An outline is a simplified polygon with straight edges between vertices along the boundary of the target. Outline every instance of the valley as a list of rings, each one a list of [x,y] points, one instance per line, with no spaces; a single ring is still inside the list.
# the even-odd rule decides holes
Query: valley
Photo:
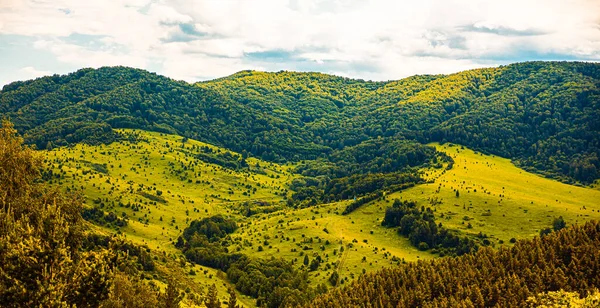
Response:
[[[351,200],[322,204],[307,208],[290,208],[286,202],[293,192],[288,189],[292,180],[304,177],[294,172],[294,165],[272,163],[249,157],[243,159],[245,167],[240,167],[243,155],[197,141],[174,135],[136,130],[118,130],[123,140],[106,145],[92,146],[81,144],[41,152],[50,168],[45,173],[47,181],[64,189],[80,191],[85,197],[87,209],[97,209],[105,214],[112,213],[126,220],[128,225],[122,227],[99,220],[92,226],[107,234],[122,233],[126,238],[159,254],[167,254],[173,261],[184,260],[178,274],[196,285],[199,293],[219,278],[218,293],[225,297],[228,283],[224,275],[217,270],[187,262],[174,243],[191,221],[216,215],[231,216],[241,227],[230,235],[229,251],[237,251],[254,258],[283,258],[293,263],[300,270],[308,270],[308,264],[304,264],[305,255],[311,261],[318,256],[323,260],[316,270],[307,271],[310,283],[330,285],[329,278],[336,271],[342,284],[350,282],[364,273],[419,260],[426,260],[439,257],[429,251],[421,251],[393,229],[381,226],[385,211],[395,199],[416,201],[419,206],[433,207],[435,219],[449,229],[473,238],[484,234],[490,245],[498,247],[512,245],[511,239],[527,239],[539,235],[540,230],[551,227],[553,219],[561,215],[568,224],[580,224],[593,219],[600,219],[600,190],[564,184],[523,170],[515,166],[507,159],[479,153],[459,145],[445,144],[429,144],[454,159],[453,168],[430,168],[422,170],[426,179],[433,181],[400,191],[388,193],[378,200],[367,203],[348,215],[342,215],[343,210]],[[238,299],[250,306],[254,305],[252,298],[239,294]]]

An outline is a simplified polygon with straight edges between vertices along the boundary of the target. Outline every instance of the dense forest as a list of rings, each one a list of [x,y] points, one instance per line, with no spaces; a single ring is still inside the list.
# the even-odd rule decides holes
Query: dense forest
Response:
[[[450,75],[416,76],[389,82],[370,82],[314,73],[244,71],[224,78],[192,85],[140,70],[121,67],[83,69],[68,75],[46,77],[5,85],[0,93],[0,113],[10,118],[27,141],[42,149],[77,142],[97,143],[114,141],[117,137],[110,128],[138,128],[173,133],[226,147],[235,151],[273,161],[294,161],[323,159],[322,168],[308,172],[338,176],[363,168],[380,172],[405,167],[394,164],[403,160],[394,150],[396,140],[405,140],[404,148],[413,147],[419,152],[420,143],[435,141],[460,143],[480,151],[510,158],[523,167],[569,182],[590,183],[599,177],[600,163],[599,125],[600,111],[600,65],[592,63],[562,62],[527,62],[494,68],[472,70]],[[368,150],[374,146],[381,148],[376,159],[358,156],[352,152]]]
[[[600,284],[600,222],[589,222],[584,225],[566,228],[543,237],[519,241],[514,247],[497,249],[483,248],[474,253],[454,258],[446,258],[407,264],[363,276],[349,286],[331,291],[325,295],[318,297],[307,306],[312,307],[517,307],[528,306],[528,300],[532,308],[545,302],[535,298],[542,293],[562,290],[576,293],[575,298],[590,295]]]
[[[320,293],[324,293],[328,288],[321,284],[315,288],[310,285],[306,272],[295,269],[292,263],[281,258],[259,259],[250,257],[241,253],[231,252],[226,248],[228,242],[233,240],[227,236],[237,228],[236,222],[218,215],[200,220],[194,220],[184,231],[182,236],[178,238],[176,246],[181,249],[188,260],[201,265],[216,268],[226,273],[228,279],[241,293],[257,299],[256,305],[260,307],[293,307],[306,303]]]

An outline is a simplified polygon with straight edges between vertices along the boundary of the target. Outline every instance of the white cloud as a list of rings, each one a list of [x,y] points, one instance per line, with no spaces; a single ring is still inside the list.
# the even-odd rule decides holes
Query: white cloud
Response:
[[[38,38],[35,48],[51,51],[61,63],[80,66],[125,65],[147,68],[160,63],[158,72],[174,78],[194,81],[200,78],[219,77],[245,68],[310,69],[368,79],[396,79],[417,73],[444,73],[520,60],[518,51],[526,51],[530,54],[551,54],[600,61],[600,0],[514,0],[500,1],[478,0],[435,0],[413,1],[385,0],[254,0],[211,1],[207,0],[132,0],[122,1],[100,0],[10,0],[0,2],[0,35],[18,35]],[[247,58],[250,52],[287,51],[292,60]],[[65,39],[74,34],[91,35],[95,41],[93,46]]]
[[[101,50],[93,50],[74,44],[65,43],[59,40],[49,41],[42,40],[34,42],[34,47],[50,51],[56,55],[56,59],[61,62],[73,64],[82,67],[90,67],[97,68],[103,66],[115,66],[119,65],[145,68],[149,59],[140,55],[129,53],[116,44],[110,44],[105,48]]]
[[[17,71],[11,72],[11,79],[4,78],[0,78],[0,91],[3,86],[17,80],[25,80],[34,79],[39,77],[48,76],[54,74],[51,71],[39,70],[32,66],[28,66],[15,70]]]
[[[24,67],[19,70],[19,74],[20,72],[24,77],[29,78],[35,78],[45,76],[52,75],[52,72],[48,71],[38,70],[33,67],[29,66],[28,67]]]

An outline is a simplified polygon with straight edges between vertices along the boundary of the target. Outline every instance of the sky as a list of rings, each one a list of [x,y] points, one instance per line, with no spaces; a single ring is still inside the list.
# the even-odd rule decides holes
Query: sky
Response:
[[[65,74],[82,68],[120,65],[141,68],[179,80],[192,82],[222,77],[246,69],[270,71],[288,70],[321,72],[368,80],[394,80],[417,74],[446,74],[474,68],[496,66],[516,62],[536,60],[600,61],[600,0],[347,0],[123,0],[0,0],[0,86],[18,80],[24,80],[52,74]]]

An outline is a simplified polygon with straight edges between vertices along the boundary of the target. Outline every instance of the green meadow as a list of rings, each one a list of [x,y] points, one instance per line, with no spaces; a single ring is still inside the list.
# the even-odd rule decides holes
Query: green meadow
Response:
[[[415,200],[421,205],[434,208],[437,220],[447,228],[473,236],[486,234],[493,245],[508,244],[511,239],[532,238],[545,228],[551,227],[554,219],[561,216],[570,224],[580,224],[587,220],[600,218],[600,190],[563,184],[525,171],[513,165],[508,159],[481,154],[458,145],[431,145],[452,156],[455,162],[451,170],[439,169],[423,170],[430,183],[386,195],[380,199],[365,205],[348,215],[340,215],[349,201],[318,205],[310,208],[298,209],[286,207],[286,200],[291,194],[289,183],[299,175],[293,174],[293,166],[265,162],[204,143],[173,135],[135,130],[120,130],[125,140],[106,145],[93,146],[81,144],[43,152],[53,174],[46,177],[49,182],[71,190],[81,191],[87,207],[95,207],[128,220],[126,227],[93,226],[104,233],[120,233],[133,242],[146,246],[165,260],[158,267],[188,284],[191,292],[202,294],[211,283],[216,283],[222,300],[227,299],[225,274],[216,270],[189,263],[173,244],[192,220],[219,214],[235,218],[240,228],[231,235],[228,248],[230,252],[237,251],[258,258],[281,257],[293,262],[299,270],[307,270],[312,283],[330,285],[328,279],[336,271],[339,275],[339,283],[343,285],[364,273],[406,262],[429,259],[437,255],[418,250],[393,229],[380,226],[387,207],[392,205],[394,199]],[[318,257],[323,260],[317,269],[310,271],[304,263]],[[253,306],[254,299],[238,294],[238,298],[245,306]],[[233,168],[230,163],[242,160],[247,168]]]
[[[435,211],[437,220],[448,228],[472,235],[485,234],[494,239],[493,243],[507,243],[513,238],[517,239],[530,238],[539,234],[540,230],[551,227],[554,219],[562,216],[568,224],[581,224],[589,220],[600,219],[600,192],[596,189],[564,184],[523,170],[515,166],[509,159],[478,153],[462,146],[447,144],[430,144],[441,151],[445,152],[453,157],[455,164],[451,170],[426,170],[427,177],[434,183],[423,184],[404,191],[388,195],[389,199],[416,200],[421,205],[432,207]],[[361,211],[371,211],[386,204],[380,202],[374,202]]]
[[[203,143],[173,135],[131,130],[120,131],[135,142],[123,141],[105,145],[94,146],[79,144],[72,147],[59,148],[44,153],[54,175],[49,182],[60,185],[69,190],[81,191],[88,207],[98,207],[107,213],[112,212],[118,216],[128,219],[128,226],[121,228],[94,227],[105,233],[120,233],[133,242],[146,246],[156,252],[169,256],[171,260],[185,260],[173,243],[192,220],[219,214],[240,216],[237,211],[247,202],[258,203],[268,208],[282,207],[284,197],[288,192],[285,186],[294,177],[289,171],[290,167],[265,162],[252,158],[246,160],[250,167],[243,172],[202,161],[197,155],[210,149],[219,154],[225,155],[234,153]],[[202,267],[181,261],[183,272],[188,273],[192,270],[197,274],[187,277],[200,284],[200,290],[213,283],[218,274],[216,270]],[[225,285],[218,283],[220,297],[227,296]]]

